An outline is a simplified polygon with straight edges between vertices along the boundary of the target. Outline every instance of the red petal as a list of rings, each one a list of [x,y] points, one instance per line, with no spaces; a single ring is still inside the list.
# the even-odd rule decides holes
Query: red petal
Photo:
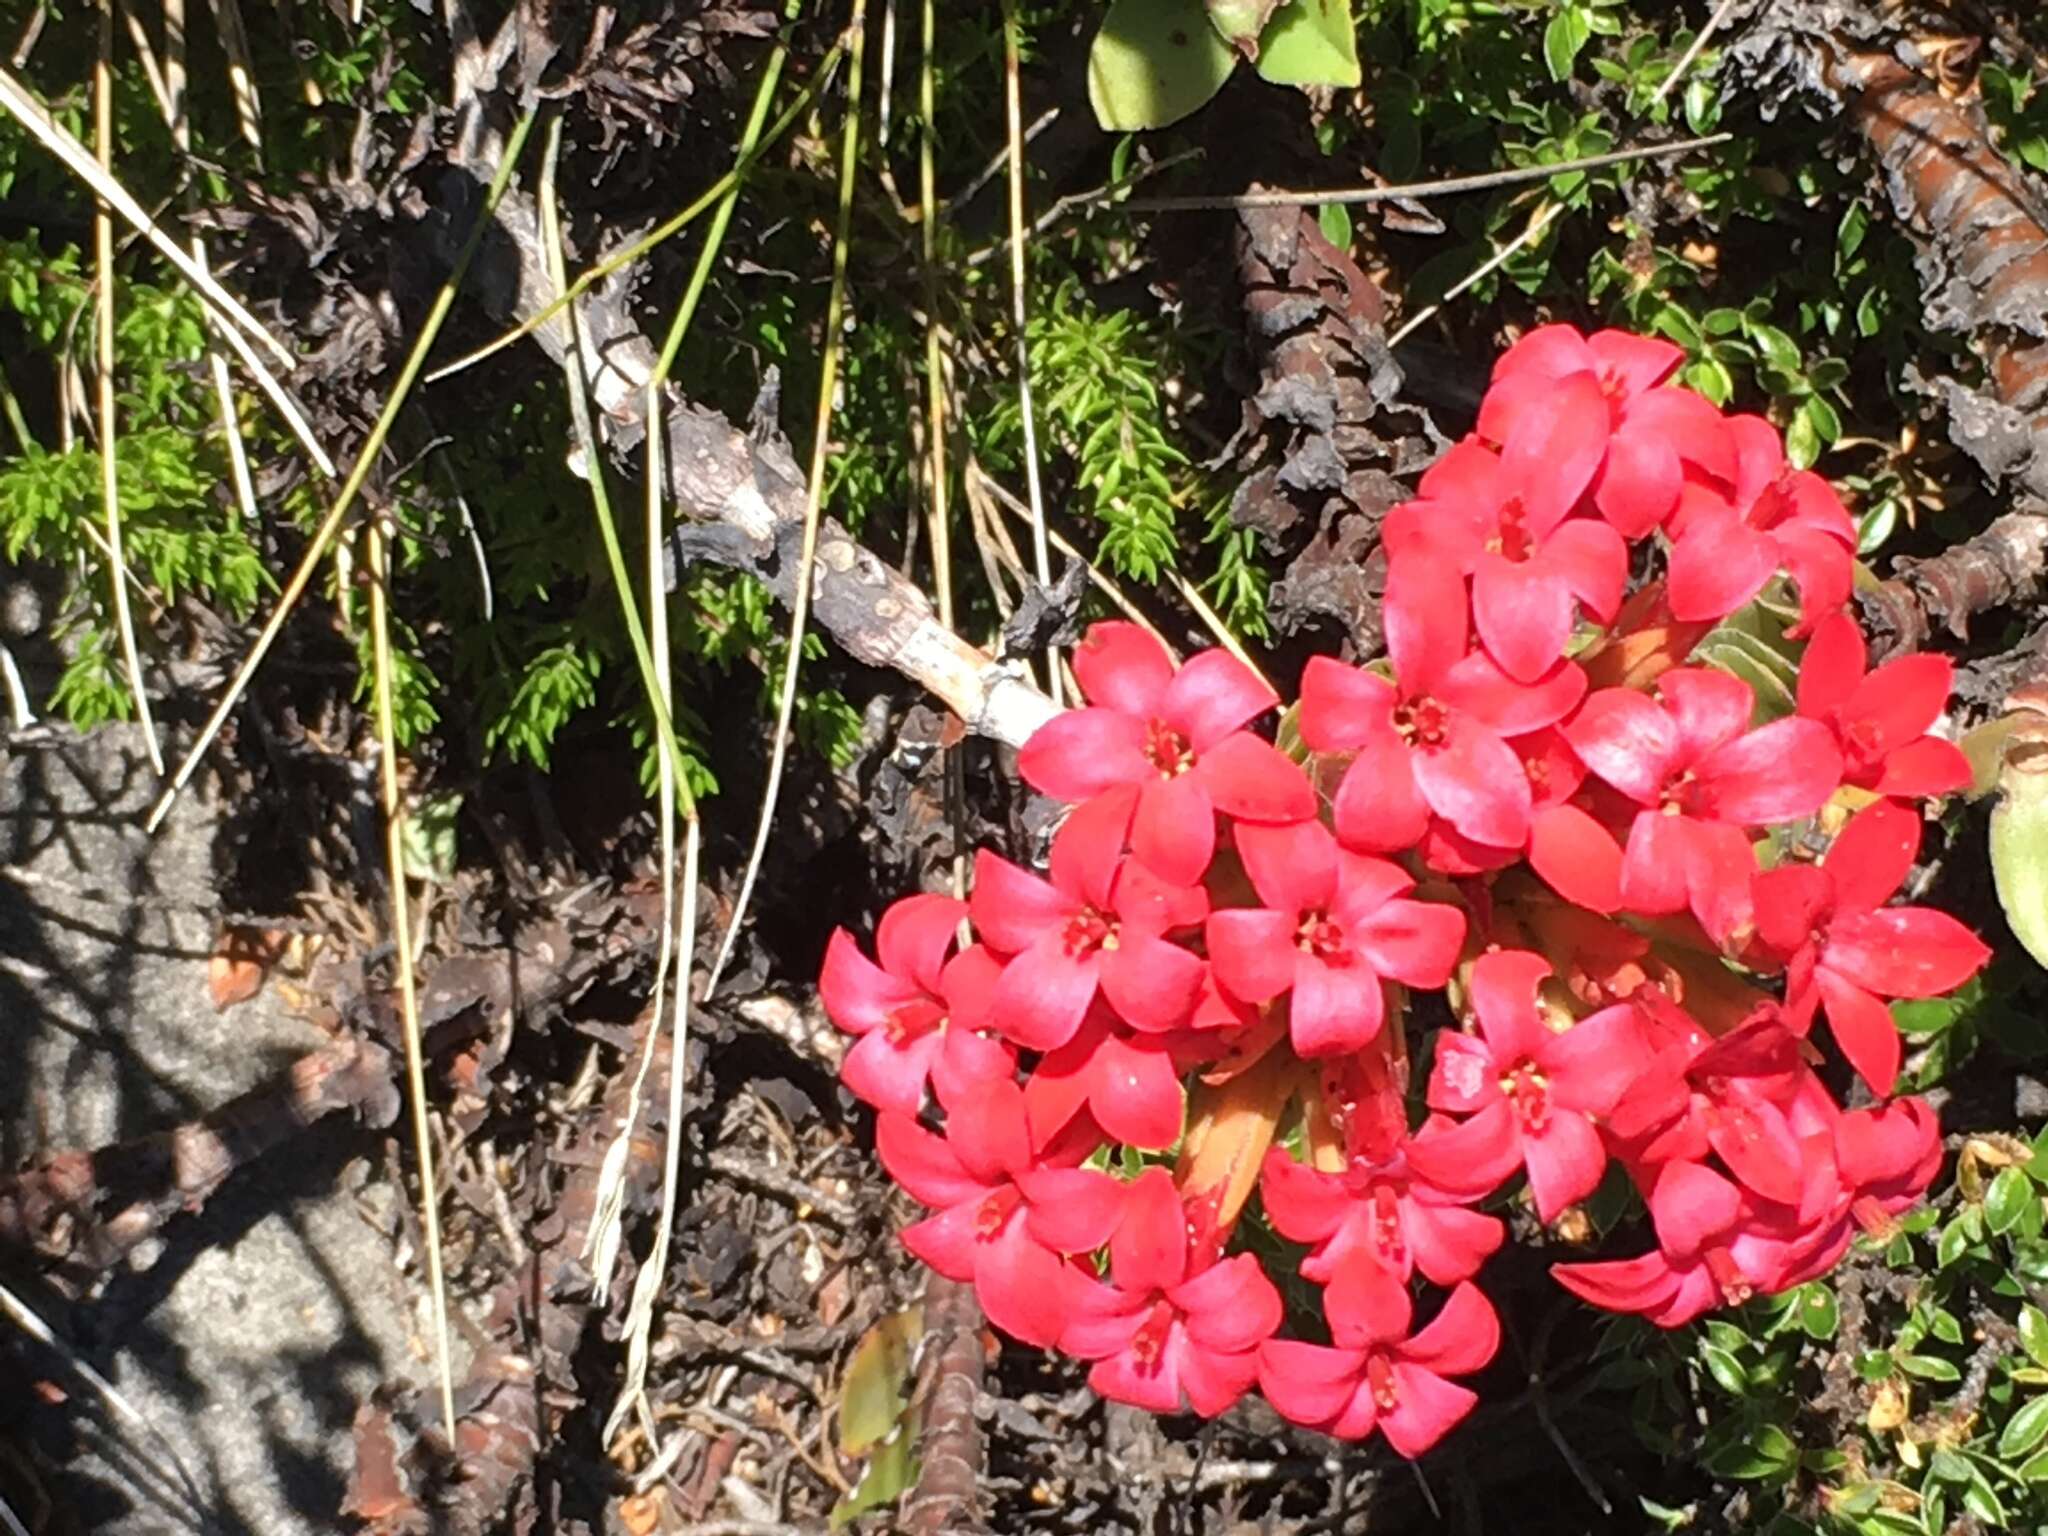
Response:
[[[1559,659],[1571,634],[1574,598],[1563,577],[1536,562],[1512,563],[1497,554],[1481,555],[1473,575],[1473,615],[1479,637],[1502,670],[1515,680],[1534,681]]]
[[[1204,934],[1208,940],[1209,964],[1215,968],[1216,978],[1231,995],[1252,1004],[1270,1002],[1294,984],[1294,960],[1300,952],[1294,946],[1295,914],[1258,907],[1240,907],[1222,912],[1211,912]]]
[[[1344,1350],[1290,1340],[1270,1340],[1259,1350],[1259,1382],[1263,1395],[1285,1419],[1308,1428],[1334,1423],[1351,1405],[1354,1398],[1363,1398],[1370,1413],[1371,1395],[1361,1390],[1366,1354],[1359,1350]]]
[[[1730,1231],[1741,1217],[1742,1193],[1734,1183],[1701,1163],[1677,1159],[1660,1167],[1647,1199],[1662,1250],[1676,1261],[1692,1262],[1706,1245]]]
[[[1248,1354],[1278,1330],[1284,1316],[1281,1297],[1253,1254],[1244,1253],[1223,1259],[1172,1289],[1170,1300],[1183,1312],[1190,1339],[1204,1350]]]
[[[1838,913],[1829,928],[1821,959],[1822,971],[1835,973],[1860,987],[1885,997],[1914,999],[1938,996],[1962,985],[1988,962],[1991,952],[1974,933],[1950,915],[1930,908],[1892,907],[1870,912]]]
[[[1479,1198],[1495,1189],[1522,1162],[1522,1137],[1513,1108],[1494,1089],[1495,1101],[1455,1129],[1418,1138],[1409,1146],[1408,1159],[1412,1170],[1421,1175],[1432,1187],[1468,1200]],[[1443,1070],[1442,1043],[1462,1037],[1442,1034],[1439,1038],[1438,1072]],[[1431,1103],[1438,1101],[1437,1077],[1432,1075]]]
[[[1812,865],[1793,863],[1758,872],[1752,879],[1753,901],[1759,939],[1782,961],[1787,961],[1807,948],[1816,925],[1834,908],[1835,884],[1824,870]]]
[[[1502,736],[1522,736],[1557,723],[1571,713],[1586,695],[1585,673],[1573,662],[1559,661],[1535,680],[1521,683],[1512,678],[1484,651],[1475,651],[1465,657],[1443,678],[1436,695],[1445,703],[1475,718]]]
[[[1194,1316],[1186,1318],[1189,1333],[1180,1360],[1181,1385],[1191,1409],[1202,1418],[1214,1418],[1230,1409],[1255,1385],[1257,1378],[1257,1353],[1251,1349],[1235,1352],[1205,1348],[1192,1337]]]
[[[1595,371],[1613,378],[1619,386],[1622,397],[1628,399],[1643,394],[1661,384],[1677,370],[1684,360],[1684,350],[1669,341],[1611,327],[1595,332],[1586,339],[1587,348],[1595,360]]]
[[[1726,950],[1737,949],[1755,924],[1752,888],[1758,861],[1748,833],[1735,826],[1687,819],[1685,872],[1689,907],[1714,944]]]
[[[1933,798],[1953,793],[1970,786],[1974,772],[1967,756],[1953,743],[1929,734],[1891,751],[1875,784],[1865,786],[1880,794],[1918,799]]]
[[[1308,819],[1317,813],[1314,793],[1300,765],[1270,744],[1245,732],[1226,737],[1202,754],[1193,773],[1207,789],[1216,808],[1235,819],[1260,823],[1281,823]]]
[[[1351,945],[1380,974],[1414,987],[1435,990],[1445,986],[1456,963],[1465,938],[1465,918],[1461,909],[1439,902],[1392,900],[1381,905],[1367,921],[1347,929]]]
[[[1681,482],[1680,460],[1671,442],[1655,433],[1619,431],[1610,440],[1608,457],[1593,490],[1594,501],[1604,518],[1625,538],[1632,541],[1648,536],[1670,515],[1676,505]]]
[[[1091,1368],[1088,1379],[1090,1389],[1105,1400],[1123,1403],[1161,1415],[1177,1414],[1184,1410],[1180,1365],[1181,1353],[1171,1336],[1159,1355],[1142,1364],[1127,1350],[1102,1358]]]
[[[1868,910],[1882,905],[1902,886],[1917,856],[1921,834],[1921,816],[1917,810],[1883,801],[1856,815],[1845,825],[1830,848],[1824,866],[1836,896],[1836,906],[1843,911]]]
[[[886,1030],[876,1030],[858,1039],[841,1063],[840,1078],[850,1092],[875,1108],[915,1116],[922,1106],[925,1083],[947,1037],[937,1030],[902,1041],[892,1039]]]
[[[1584,1115],[1554,1107],[1540,1130],[1523,1129],[1523,1153],[1529,1184],[1540,1220],[1551,1222],[1568,1206],[1588,1196],[1598,1185],[1606,1167],[1606,1153],[1598,1133]]]
[[[1162,1151],[1180,1138],[1185,1124],[1185,1099],[1172,1057],[1166,1050],[1112,1037],[1098,1046],[1095,1060],[1091,1065],[1090,1107],[1108,1138],[1133,1147]]]
[[[1853,617],[1839,612],[1820,621],[1814,627],[1801,663],[1797,687],[1798,712],[1809,717],[1824,719],[1847,705],[1866,673],[1867,646],[1859,625]]]
[[[1343,1348],[1360,1348],[1401,1339],[1409,1332],[1413,1307],[1404,1282],[1375,1263],[1362,1262],[1337,1271],[1323,1294],[1324,1310],[1334,1343]]]
[[[923,1204],[941,1210],[978,1200],[991,1192],[991,1186],[969,1175],[953,1147],[908,1116],[884,1111],[876,1118],[876,1151],[890,1178]]]
[[[1361,748],[1340,783],[1332,805],[1336,833],[1345,846],[1367,852],[1398,852],[1408,850],[1421,838],[1428,825],[1430,811],[1415,780],[1410,749],[1390,728]]]
[[[1533,816],[1528,857],[1531,867],[1557,893],[1577,905],[1608,915],[1621,907],[1622,850],[1609,831],[1576,805],[1560,804],[1537,810]]]
[[[1069,1318],[1058,1342],[1060,1350],[1083,1359],[1100,1359],[1125,1349],[1146,1319],[1155,1298],[1145,1294],[1134,1295],[1081,1274],[1069,1289]]]
[[[1464,578],[1456,571],[1429,559],[1408,559],[1389,562],[1382,610],[1388,651],[1400,689],[1407,697],[1430,693],[1451,666],[1466,654],[1469,614]]]
[[[1478,1400],[1474,1391],[1450,1382],[1420,1366],[1397,1362],[1392,1368],[1396,1397],[1395,1406],[1378,1413],[1378,1428],[1391,1447],[1402,1456],[1412,1460],[1424,1454],[1470,1413]]]
[[[1667,915],[1685,910],[1690,896],[1687,875],[1690,858],[1690,829],[1685,818],[1645,810],[1635,817],[1625,846],[1620,884],[1621,903],[1630,911],[1649,916]]]
[[[1127,1189],[1124,1218],[1110,1239],[1110,1272],[1117,1288],[1135,1296],[1170,1290],[1185,1278],[1187,1255],[1187,1215],[1168,1170],[1155,1166],[1142,1172]]]
[[[1123,1216],[1128,1185],[1106,1174],[1092,1169],[1040,1169],[1025,1173],[1017,1180],[1029,1203],[1028,1221],[1032,1235],[1040,1243],[1056,1252],[1074,1254],[1093,1252],[1105,1245]]]
[[[1779,569],[1777,541],[1747,525],[1732,512],[1692,517],[1670,553],[1668,590],[1671,613],[1682,621],[1716,621],[1735,611],[1756,595]]]
[[[1716,750],[1696,765],[1690,804],[1702,817],[1755,828],[1786,823],[1814,813],[1827,801],[1841,781],[1842,759],[1831,732],[1822,724],[1799,716],[1772,722]]]
[[[1603,462],[1609,443],[1609,412],[1597,379],[1588,372],[1572,372],[1556,381],[1546,409],[1521,411],[1502,443],[1501,463],[1508,483],[1518,488],[1529,511],[1530,522],[1539,533],[1546,532],[1577,504]]]
[[[1465,1114],[1502,1103],[1497,1078],[1508,1063],[1501,1063],[1483,1036],[1448,1030],[1437,1034],[1435,1060],[1427,1092],[1427,1102],[1430,1108]],[[1424,1149],[1419,1141],[1409,1147],[1411,1162]]]
[[[1236,830],[1236,844],[1247,874],[1261,901],[1269,908],[1292,914],[1311,908],[1327,907],[1335,898],[1338,884],[1338,845],[1321,822],[1308,820],[1279,826],[1243,826]]]
[[[1628,570],[1626,541],[1607,523],[1586,518],[1574,518],[1562,524],[1545,540],[1539,560],[1562,577],[1586,612],[1602,624],[1612,624],[1625,593]]]
[[[1624,402],[1616,438],[1636,438],[1668,444],[1678,456],[1725,483],[1733,484],[1737,475],[1737,444],[1720,411],[1703,397],[1682,386],[1663,386],[1635,395]]]
[[[1183,1027],[1191,1016],[1202,987],[1205,966],[1200,958],[1170,941],[1134,932],[1126,925],[1118,948],[1101,953],[1099,974],[1104,996],[1120,1017],[1137,1028],[1154,1033]]]
[[[1107,910],[1137,804],[1138,792],[1135,786],[1113,789],[1091,799],[1072,811],[1053,837],[1049,857],[1049,875],[1052,886],[1071,901]]]
[[[946,1278],[965,1283],[972,1282],[980,1249],[978,1208],[970,1203],[950,1208],[904,1228],[899,1236],[905,1248],[917,1259]]]
[[[1628,1313],[1651,1313],[1666,1305],[1679,1289],[1679,1277],[1660,1251],[1653,1251],[1633,1259],[1595,1263],[1552,1265],[1551,1274],[1560,1284],[1591,1304],[1612,1311]]]
[[[1496,846],[1521,847],[1529,835],[1532,795],[1519,759],[1500,737],[1474,719],[1454,713],[1447,723],[1445,739],[1440,746],[1414,749],[1410,758],[1415,783],[1430,808],[1473,841]]]
[[[1182,667],[1166,690],[1160,716],[1184,736],[1198,755],[1210,750],[1221,740],[1279,702],[1274,690],[1238,657],[1219,647],[1197,653]]]
[[[1824,966],[1816,974],[1832,1035],[1843,1055],[1875,1093],[1889,1095],[1895,1084],[1901,1056],[1901,1043],[1891,1013],[1882,1001]]]
[[[1527,374],[1537,381],[1547,381],[1581,370],[1597,375],[1603,359],[1577,328],[1565,323],[1554,323],[1534,328],[1522,336],[1495,361],[1492,387],[1487,391],[1489,401],[1500,392],[1500,384],[1511,377]],[[1502,441],[1502,436],[1486,429],[1482,405],[1481,433],[1495,441]]]
[[[1633,689],[1615,688],[1594,692],[1562,730],[1569,744],[1595,775],[1641,804],[1656,805],[1667,779],[1679,763],[1679,737],[1675,720],[1649,698]]]
[[[1007,964],[994,992],[992,1024],[1008,1039],[1027,1050],[1052,1051],[1067,1043],[1074,1035],[1098,988],[1099,956],[1077,957],[1069,953],[1055,932]]]
[[[1483,1369],[1493,1358],[1499,1347],[1500,1331],[1497,1315],[1485,1296],[1474,1284],[1458,1284],[1434,1319],[1394,1351],[1400,1359],[1443,1376],[1470,1375]]]
[[[1953,664],[1948,657],[1927,653],[1917,653],[1896,658],[1875,669],[1850,695],[1840,720],[1844,727],[1860,726],[1863,734],[1879,751],[1894,748],[1924,736],[1948,706],[1953,683]]]
[[[854,938],[842,928],[833,931],[819,981],[819,999],[834,1022],[847,1033],[862,1034],[885,1027],[897,1010],[929,1001],[924,993],[909,980],[892,975],[862,954]]]
[[[1072,709],[1053,717],[1035,731],[1019,753],[1019,772],[1034,789],[1062,800],[1078,803],[1119,784],[1143,782],[1157,773],[1145,756],[1146,727],[1142,719],[1107,707]]]
[[[1657,681],[1658,693],[1678,732],[1680,761],[1693,763],[1741,736],[1748,729],[1754,706],[1754,696],[1748,684],[1726,673],[1707,668],[1687,667],[1669,670]]]
[[[1030,1239],[1026,1222],[1013,1215],[1001,1233],[992,1241],[984,1242],[978,1255],[974,1275],[977,1297],[991,1322],[1022,1343],[1048,1348],[1059,1341],[1071,1311],[1070,1296],[1074,1272],[1061,1259]]]
[[[1499,1219],[1455,1206],[1441,1207],[1411,1201],[1404,1209],[1403,1236],[1418,1268],[1434,1285],[1450,1286],[1473,1277],[1503,1242],[1506,1229]]]
[[[967,904],[949,896],[933,893],[920,893],[897,900],[884,914],[877,933],[877,954],[886,969],[914,980],[928,993],[937,994],[946,957],[957,939],[960,924],[967,916]]]
[[[1479,1029],[1495,1060],[1507,1068],[1518,1062],[1539,1059],[1550,1033],[1537,1014],[1536,1001],[1539,986],[1553,971],[1544,957],[1524,950],[1496,950],[1481,955],[1472,967],[1468,991]]]
[[[1306,954],[1298,956],[1290,1005],[1290,1033],[1295,1052],[1302,1057],[1332,1056],[1359,1049],[1376,1037],[1384,1021],[1385,1003],[1381,979],[1369,966],[1359,963],[1336,965]]]
[[[1638,1010],[1626,1003],[1599,1010],[1558,1032],[1545,1029],[1532,1055],[1549,1081],[1554,1101],[1585,1113],[1607,1115],[1652,1064],[1653,1052]]]
[[[1088,701],[1144,720],[1161,714],[1161,705],[1175,672],[1172,660],[1161,640],[1137,624],[1120,621],[1094,623],[1071,655],[1072,666]]]
[[[1761,1099],[1729,1098],[1722,1101],[1707,1118],[1707,1143],[1740,1182],[1763,1197],[1796,1207],[1801,1194],[1803,1159],[1798,1139],[1777,1107]]]
[[[941,1042],[931,1064],[932,1085],[942,1105],[959,1102],[974,1085],[992,1078],[1014,1076],[1017,1063],[1016,1052],[1005,1042],[984,1036],[953,1021],[935,1037]]]
[[[1389,681],[1361,668],[1348,666],[1324,656],[1311,657],[1303,671],[1300,690],[1299,728],[1304,742],[1315,752],[1351,751],[1391,733],[1391,714],[1397,697]]]
[[[1196,885],[1206,872],[1214,853],[1216,832],[1215,809],[1204,780],[1193,773],[1168,779],[1152,778],[1140,791],[1131,832],[1131,849],[1135,857],[1167,883],[1184,886]]]
[[[1014,955],[1030,947],[1039,936],[1060,926],[1076,912],[1076,904],[1045,881],[985,849],[977,852],[970,908],[973,926],[990,948],[1003,955]]]
[[[1355,1201],[1338,1177],[1298,1163],[1284,1148],[1270,1148],[1262,1166],[1259,1189],[1264,1210],[1278,1232],[1296,1242],[1314,1244],[1327,1239],[1340,1227]]]
[[[960,1101],[947,1105],[946,1139],[968,1173],[988,1186],[1000,1185],[1033,1164],[1033,1146],[1021,1088],[1013,1079],[991,1079],[971,1089]]]

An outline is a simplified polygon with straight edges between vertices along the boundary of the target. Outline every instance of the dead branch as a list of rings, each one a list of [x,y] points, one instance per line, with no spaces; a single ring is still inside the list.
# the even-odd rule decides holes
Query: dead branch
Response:
[[[1924,644],[1937,626],[1959,639],[1967,639],[1969,619],[1991,610],[2032,600],[2048,565],[2048,515],[2013,512],[1998,519],[1979,534],[1933,558],[1896,561],[1897,574],[1863,599],[1876,633],[1889,637],[1888,651],[1915,650]]]
[[[854,660],[896,671],[932,692],[976,733],[1018,747],[1056,708],[1014,668],[991,657],[942,626],[924,593],[827,517],[819,525],[812,597],[812,617]],[[786,606],[794,592],[806,500],[804,477],[782,438],[770,430],[752,435],[670,389],[662,408],[667,495],[695,524],[678,538],[681,553],[755,573]],[[584,367],[601,413],[598,430],[614,455],[630,455],[645,438],[649,384],[659,355],[627,303],[640,273],[631,265],[577,301]],[[559,295],[547,276],[537,211],[531,199],[515,193],[502,198],[496,216],[498,240],[481,252],[472,289],[500,322],[523,323],[544,312]],[[470,174],[487,178],[503,145],[496,134],[479,134],[453,151]],[[558,361],[571,343],[571,328],[563,314],[532,330],[530,337]]]
[[[1952,437],[1994,480],[2010,482],[2035,501],[2048,501],[2048,225],[2037,190],[1991,143],[1981,110],[1943,94],[1936,82],[1889,54],[1822,42],[1822,78],[1844,100],[1851,123],[1862,133],[1884,171],[1895,208],[1922,243],[1926,317],[1931,328],[1969,333],[1986,367],[1988,391],[1943,379]]]
[[[920,1470],[917,1484],[903,1501],[898,1529],[906,1536],[962,1536],[985,1529],[977,1512],[983,1455],[982,1434],[974,1412],[984,1376],[983,1318],[972,1287],[932,1274],[927,1281],[924,1303],[931,1385],[925,1397],[924,1419],[918,1447]]]

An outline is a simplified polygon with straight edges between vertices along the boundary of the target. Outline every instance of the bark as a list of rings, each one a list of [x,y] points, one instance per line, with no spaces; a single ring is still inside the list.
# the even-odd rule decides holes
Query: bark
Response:
[[[1995,480],[2010,484],[2032,503],[2048,502],[2048,223],[2038,189],[1992,145],[1981,110],[1943,94],[1936,82],[1892,55],[1823,40],[1818,42],[1822,78],[1841,97],[1853,126],[1863,135],[1883,170],[1896,211],[1921,242],[1926,319],[1931,328],[1969,334],[1986,369],[1985,387],[1971,387],[1950,378],[1938,382],[1949,408],[1951,437]]]
[[[934,1274],[928,1280],[924,1301],[931,1380],[918,1447],[920,1476],[903,1503],[898,1526],[905,1536],[962,1536],[985,1529],[978,1514],[978,1495],[983,1459],[982,1434],[974,1412],[984,1377],[983,1318],[972,1287]]]
[[[1996,520],[1983,532],[1933,558],[1896,561],[1897,574],[1864,598],[1865,609],[1886,652],[1916,650],[1926,643],[1937,626],[1959,639],[1967,639],[1970,618],[1994,609],[2027,602],[2035,595],[2048,562],[2048,515],[2013,512]]]

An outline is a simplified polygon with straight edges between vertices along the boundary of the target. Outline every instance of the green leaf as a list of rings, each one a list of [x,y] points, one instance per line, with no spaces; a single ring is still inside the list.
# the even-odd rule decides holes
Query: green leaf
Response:
[[[1797,1465],[1798,1446],[1785,1431],[1776,1425],[1767,1423],[1758,1426],[1746,1441],[1721,1448],[1706,1459],[1709,1469],[1720,1476],[1750,1480],[1768,1479],[1783,1475]]]
[[[1838,1324],[1838,1304],[1834,1291],[1823,1282],[1812,1282],[1805,1286],[1799,1303],[1798,1314],[1801,1329],[1810,1337],[1817,1340],[1828,1340],[1834,1338]]]
[[[863,1455],[894,1433],[904,1413],[915,1345],[923,1333],[922,1307],[912,1307],[881,1319],[864,1333],[850,1361],[843,1384],[838,1416],[840,1449],[849,1456]]]
[[[1899,1357],[1898,1364],[1906,1373],[1920,1379],[1944,1383],[1959,1381],[1962,1373],[1953,1362],[1940,1357],[1910,1354]]]
[[[1785,429],[1785,460],[1795,469],[1812,469],[1814,460],[1820,457],[1820,434],[1814,430],[1813,419],[1802,409],[1793,415],[1792,424]]]
[[[2022,1220],[2027,1206],[2034,1198],[2031,1182],[2023,1170],[2017,1167],[2006,1167],[1999,1172],[1985,1193],[1984,1202],[1985,1216],[1992,1232],[2001,1234],[2010,1231]]]
[[[2019,1341],[2026,1352],[2039,1366],[2048,1367],[2048,1315],[2032,1304],[2024,1304],[2021,1308],[2018,1325]]]
[[[1202,107],[1219,91],[1238,62],[1238,54],[1216,34],[1201,0],[1114,0],[1090,51],[1089,96],[1100,126],[1109,131],[1130,131],[1161,127],[1180,120]]]
[[[907,1412],[896,1432],[875,1451],[859,1483],[830,1513],[830,1524],[835,1530],[870,1510],[892,1504],[914,1485],[917,1476],[916,1439],[920,1415],[914,1408]]]
[[[1257,68],[1261,77],[1277,85],[1355,87],[1362,81],[1350,0],[1293,0],[1275,15],[1261,39]]]
[[[402,826],[402,856],[407,874],[412,878],[432,883],[444,884],[453,879],[457,862],[457,819],[463,800],[461,793],[447,793],[427,798],[414,807]]]
[[[1317,211],[1318,226],[1325,237],[1334,246],[1343,251],[1349,251],[1353,238],[1353,222],[1348,207],[1340,203],[1323,204]]]
[[[2048,1397],[2038,1397],[2029,1401],[2013,1415],[2000,1434],[1997,1444],[1997,1455],[2002,1459],[2014,1459],[2025,1456],[2048,1438]]]
[[[1747,1373],[1738,1359],[1727,1350],[1713,1344],[1703,1342],[1700,1346],[1700,1356],[1710,1375],[1722,1389],[1732,1395],[1740,1396],[1746,1393],[1748,1386]]]
[[[1543,49],[1546,65],[1553,80],[1560,82],[1570,78],[1578,49],[1573,40],[1572,11],[1560,10],[1551,19],[1544,30]]]
[[[1256,59],[1259,54],[1259,39],[1281,0],[1206,0],[1209,18],[1219,36],[1249,59]]]

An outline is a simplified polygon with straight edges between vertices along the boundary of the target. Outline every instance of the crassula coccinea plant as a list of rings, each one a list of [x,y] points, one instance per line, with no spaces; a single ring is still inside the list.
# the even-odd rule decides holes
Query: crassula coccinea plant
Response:
[[[1518,1178],[1539,1221],[1556,1224],[1618,1164],[1646,1205],[1655,1244],[1631,1259],[1554,1264],[1555,1279],[1591,1304],[1670,1326],[1822,1275],[1861,1231],[1881,1232],[1929,1186],[1942,1156],[1935,1118],[1919,1099],[1892,1097],[1901,1051],[1887,1003],[1957,988],[1989,954],[1953,917],[1895,900],[1918,854],[1922,802],[1965,785],[1964,756],[1932,732],[1950,693],[1949,663],[1914,655],[1872,669],[1849,604],[1855,527],[1825,480],[1787,466],[1776,431],[1668,382],[1682,354],[1657,339],[1552,326],[1528,334],[1500,359],[1473,435],[1446,452],[1384,525],[1386,660],[1366,668],[1317,657],[1305,669],[1285,752],[1255,730],[1282,701],[1246,664],[1218,649],[1176,664],[1158,640],[1127,622],[1095,625],[1071,658],[1087,703],[1052,719],[1021,751],[1024,780],[1070,806],[1042,875],[981,852],[970,901],[915,894],[884,915],[871,959],[846,931],[834,934],[820,984],[825,1007],[853,1035],[844,1081],[876,1110],[882,1164],[929,1211],[902,1239],[933,1270],[974,1286],[990,1320],[1016,1339],[1088,1360],[1097,1392],[1162,1413],[1217,1414],[1255,1388],[1292,1422],[1419,1455],[1466,1415],[1500,1335],[1482,1272],[1506,1234],[1497,1207]],[[1787,640],[1802,647],[1795,711],[1762,722],[1749,685],[1690,656],[1715,624],[1781,579],[1797,596]],[[1322,1303],[1317,1337],[1282,1337],[1286,1309],[1246,1221],[1286,1238]],[[1816,1072],[1832,1048],[1875,1096],[1846,1110]],[[1415,1037],[1414,995],[1441,989],[1462,1025]],[[1662,576],[1629,592],[1632,545],[1660,548]],[[1812,819],[1834,836],[1822,857],[1784,830]]]

